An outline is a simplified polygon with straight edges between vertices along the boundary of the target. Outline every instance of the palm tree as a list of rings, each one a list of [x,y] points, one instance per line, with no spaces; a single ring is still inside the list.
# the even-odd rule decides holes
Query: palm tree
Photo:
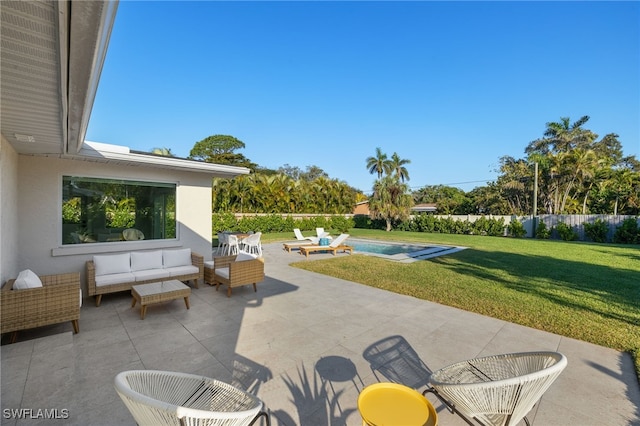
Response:
[[[524,152],[529,153],[538,152],[543,154],[551,152],[555,153],[568,152],[577,147],[587,147],[594,141],[597,135],[588,130],[581,127],[589,120],[590,116],[584,116],[572,124],[569,117],[562,117],[560,122],[552,122],[546,123],[547,128],[544,133],[544,138],[535,140],[528,145]]]
[[[409,217],[413,203],[413,199],[409,191],[408,185],[391,176],[386,176],[376,181],[373,188],[374,192],[370,200],[370,209],[373,217],[385,220],[386,224],[386,231],[390,231],[392,227],[392,222],[395,221],[405,220]]]
[[[382,153],[381,149],[377,146],[375,157],[368,157],[366,160],[367,168],[371,174],[377,173],[379,179],[382,177],[383,173],[389,174],[391,170],[390,167],[390,161],[385,153]]]
[[[395,152],[394,152],[389,163],[391,171],[395,174],[396,178],[400,179],[402,183],[410,179],[407,169],[403,166],[412,162],[407,159],[400,159],[399,155]]]

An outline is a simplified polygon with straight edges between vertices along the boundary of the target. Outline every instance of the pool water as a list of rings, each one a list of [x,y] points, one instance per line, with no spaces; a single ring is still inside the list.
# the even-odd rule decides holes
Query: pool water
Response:
[[[427,246],[412,245],[400,244],[388,244],[366,243],[354,243],[353,245],[355,252],[364,252],[369,253],[389,255],[393,255],[405,253],[410,253],[431,248]]]

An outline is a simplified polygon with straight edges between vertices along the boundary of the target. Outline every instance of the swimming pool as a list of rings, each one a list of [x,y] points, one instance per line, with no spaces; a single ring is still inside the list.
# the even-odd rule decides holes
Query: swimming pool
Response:
[[[431,258],[456,252],[465,248],[463,247],[437,245],[426,245],[399,243],[352,239],[347,243],[354,247],[354,252],[366,255],[374,256],[396,261],[405,262],[412,262]]]
[[[402,244],[358,242],[353,244],[353,246],[355,251],[360,252],[365,252],[375,254],[394,255],[404,253],[410,253],[428,249],[428,246],[412,245]]]

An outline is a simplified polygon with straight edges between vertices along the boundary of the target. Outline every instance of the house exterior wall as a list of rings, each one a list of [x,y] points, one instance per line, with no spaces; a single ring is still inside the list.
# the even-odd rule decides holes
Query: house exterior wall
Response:
[[[16,263],[17,267],[13,273],[28,268],[39,274],[50,274],[77,271],[81,272],[83,284],[86,290],[85,263],[95,254],[150,249],[187,247],[205,256],[205,260],[211,258],[211,176],[203,173],[192,173],[161,169],[109,164],[46,157],[18,156],[17,191],[18,207],[17,228],[19,232]],[[84,244],[61,246],[61,219],[62,175],[169,182],[177,183],[176,204],[177,238],[173,240],[126,241],[113,243]]]
[[[355,215],[370,215],[369,204],[368,202],[364,202],[362,203],[357,203],[355,207],[353,213]]]
[[[16,276],[19,271],[17,264],[18,229],[16,225],[18,216],[18,206],[17,201],[18,195],[18,154],[3,136],[0,135],[0,286],[7,280]]]

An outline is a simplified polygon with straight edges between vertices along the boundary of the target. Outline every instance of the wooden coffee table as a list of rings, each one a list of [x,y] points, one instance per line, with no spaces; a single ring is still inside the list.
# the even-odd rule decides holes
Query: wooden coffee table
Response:
[[[132,288],[132,309],[139,300],[141,307],[140,315],[143,320],[147,310],[147,305],[157,303],[164,302],[184,298],[187,309],[190,309],[189,298],[191,292],[191,288],[177,280],[169,280],[165,281],[157,282],[147,284],[135,285]]]

